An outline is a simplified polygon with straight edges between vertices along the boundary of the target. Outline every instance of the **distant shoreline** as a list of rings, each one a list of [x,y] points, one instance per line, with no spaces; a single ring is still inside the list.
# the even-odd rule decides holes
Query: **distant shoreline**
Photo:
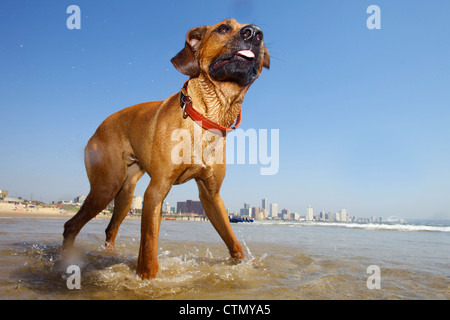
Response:
[[[54,207],[38,207],[26,208],[12,204],[6,203],[0,203],[0,218],[25,218],[54,219],[69,219],[74,216],[77,212],[62,209]],[[163,220],[192,221],[206,221],[209,220],[205,217],[195,217],[171,215],[163,215]],[[111,213],[104,214],[100,212],[94,219],[101,219],[110,220],[112,215]],[[139,220],[142,218],[136,215],[132,216],[127,214],[126,219],[129,220]]]
[[[77,213],[72,211],[57,208],[39,207],[28,208],[18,209],[18,206],[12,204],[0,203],[0,218],[28,218],[51,219],[69,219]],[[94,219],[111,219],[111,214],[106,214],[99,213]],[[128,219],[140,220],[140,217],[127,216],[127,220]]]

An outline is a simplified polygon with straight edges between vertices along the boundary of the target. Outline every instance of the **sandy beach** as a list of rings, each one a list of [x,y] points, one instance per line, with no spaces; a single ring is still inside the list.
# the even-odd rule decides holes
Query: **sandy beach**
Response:
[[[4,203],[0,203],[0,217],[8,218],[6,217],[15,218],[47,218],[69,218],[74,215],[74,213],[66,210],[62,210],[57,208],[47,208],[43,207],[25,208],[25,206],[19,206],[14,204]]]
[[[25,206],[20,207],[14,204],[4,203],[0,203],[0,217],[5,218],[29,218],[52,219],[70,219],[75,213],[75,212],[54,207],[41,207],[25,208]],[[108,214],[98,214],[94,219],[110,219],[112,215]],[[128,217],[125,219],[141,219],[138,217],[126,216]]]

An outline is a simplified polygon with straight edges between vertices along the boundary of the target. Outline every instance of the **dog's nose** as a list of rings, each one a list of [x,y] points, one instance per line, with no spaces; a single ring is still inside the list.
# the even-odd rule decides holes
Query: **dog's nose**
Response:
[[[262,30],[258,27],[254,25],[248,25],[244,27],[240,30],[241,37],[245,42],[250,43],[256,46],[260,44],[263,39],[263,34]]]

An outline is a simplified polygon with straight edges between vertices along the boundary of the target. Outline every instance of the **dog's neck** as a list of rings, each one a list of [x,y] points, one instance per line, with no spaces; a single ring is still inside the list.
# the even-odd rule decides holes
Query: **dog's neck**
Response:
[[[242,102],[249,87],[239,87],[236,83],[228,82],[224,82],[220,83],[211,81],[210,79],[202,75],[198,77],[189,80],[188,93],[191,97],[193,106],[197,111],[210,120],[226,127],[232,126],[236,120],[241,109]]]

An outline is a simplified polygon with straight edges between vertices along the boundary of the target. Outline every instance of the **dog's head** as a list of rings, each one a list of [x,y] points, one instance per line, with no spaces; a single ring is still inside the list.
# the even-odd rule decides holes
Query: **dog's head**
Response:
[[[246,25],[240,24],[233,19],[229,19],[209,27],[204,26],[195,28],[188,32],[186,38],[185,48],[181,51],[171,60],[173,64],[180,72],[193,78],[197,77],[203,74],[210,78],[212,81],[237,83],[239,86],[246,87],[252,84],[255,79],[259,77],[263,67],[270,68],[270,56],[264,42],[262,29],[254,25]]]

